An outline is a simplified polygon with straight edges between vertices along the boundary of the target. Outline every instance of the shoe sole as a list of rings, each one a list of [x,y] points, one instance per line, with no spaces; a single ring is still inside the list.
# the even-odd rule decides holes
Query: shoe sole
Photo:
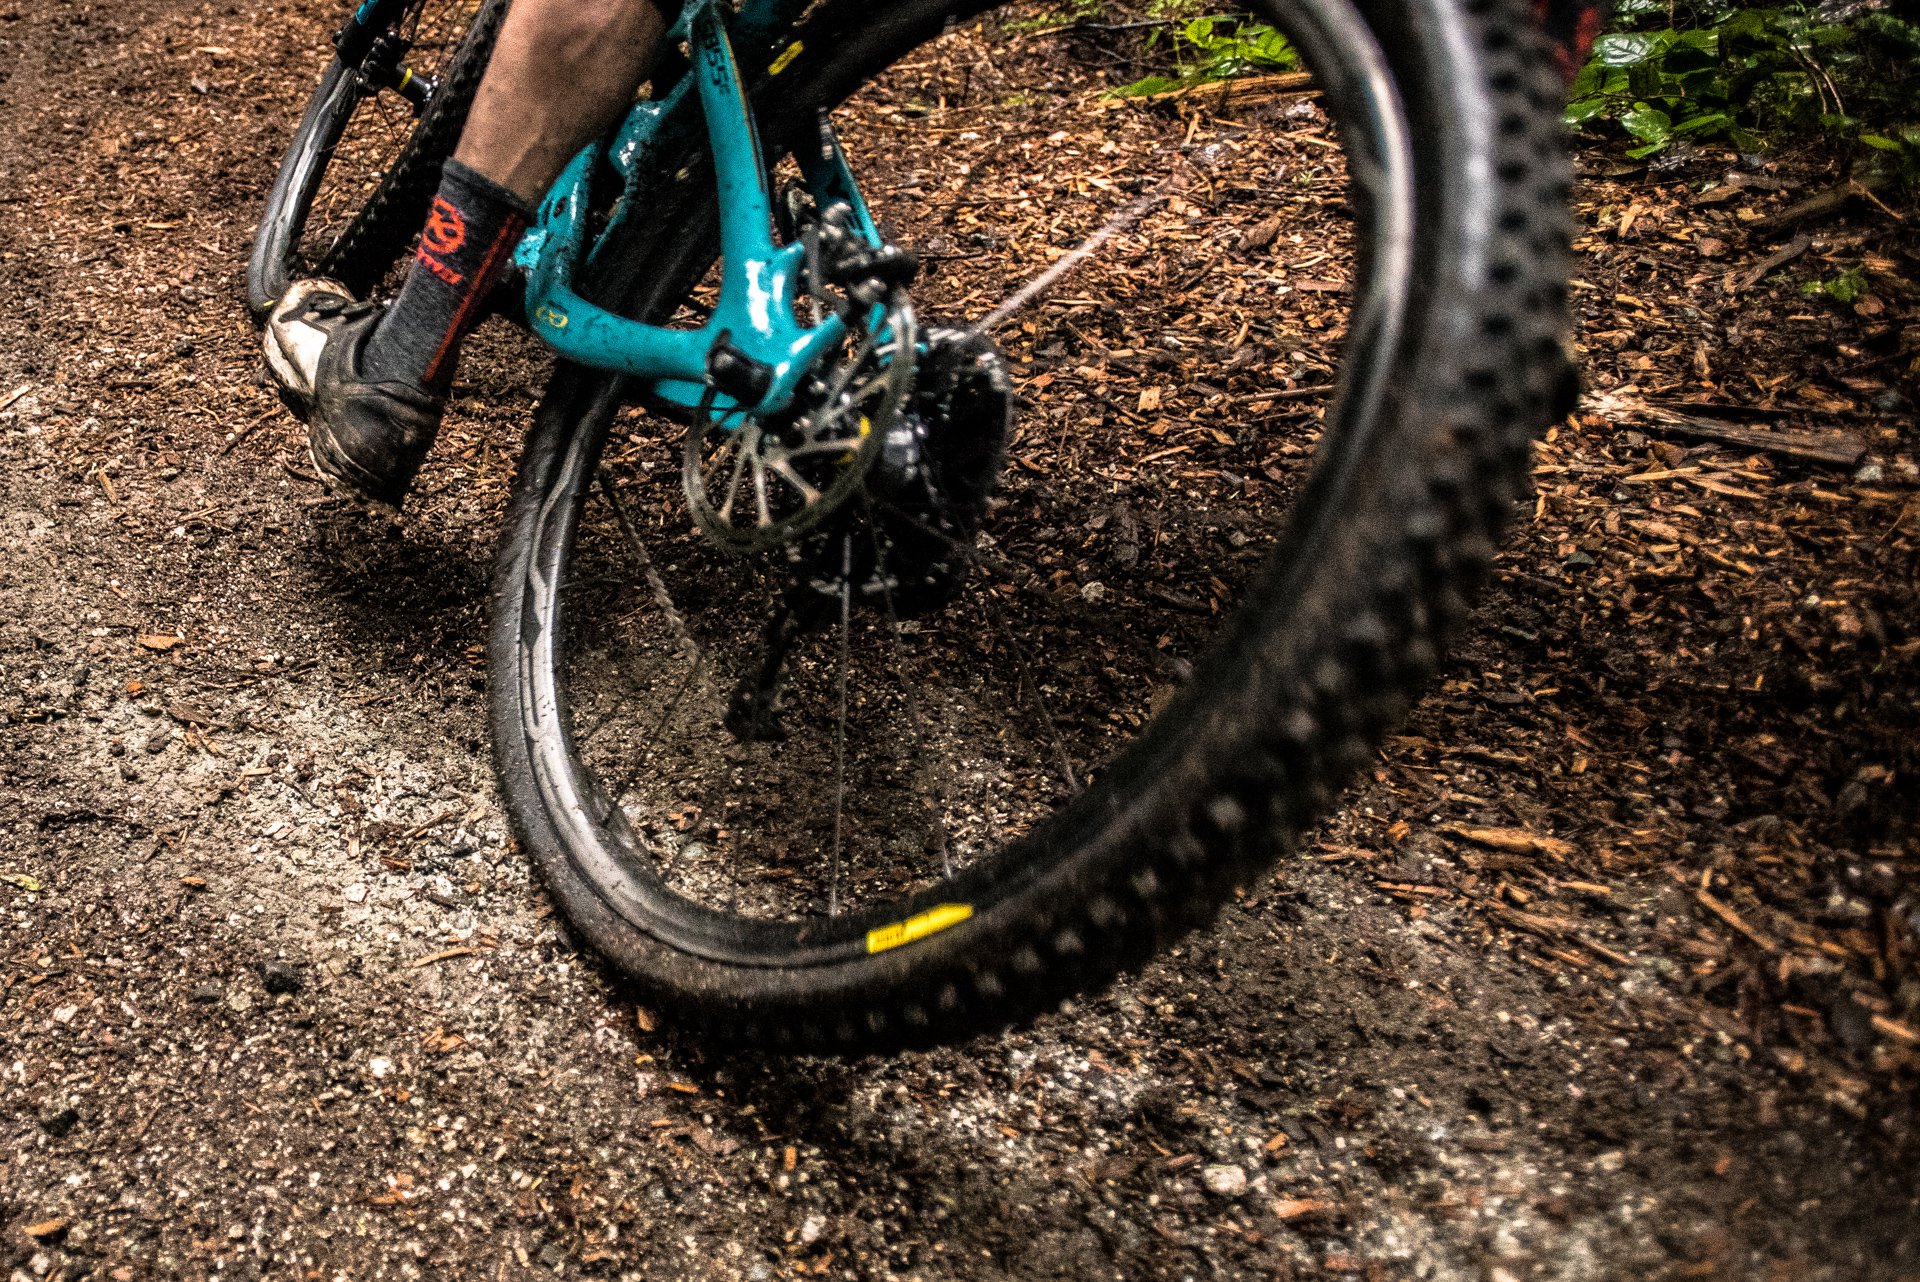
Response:
[[[368,493],[350,477],[323,459],[315,442],[315,429],[309,418],[311,404],[281,382],[275,389],[279,399],[285,408],[308,428],[308,457],[315,473],[326,489],[336,492],[360,505],[397,514],[398,507]]]
[[[315,471],[326,485],[361,505],[386,514],[398,516],[402,502],[376,493],[372,487],[354,475],[348,468],[333,464],[323,456],[319,437],[320,425],[310,423],[308,430],[308,454]]]
[[[308,456],[311,464],[325,487],[359,508],[372,514],[397,520],[401,514],[400,506],[387,500],[375,497],[334,472],[323,463],[310,437],[308,445]]]

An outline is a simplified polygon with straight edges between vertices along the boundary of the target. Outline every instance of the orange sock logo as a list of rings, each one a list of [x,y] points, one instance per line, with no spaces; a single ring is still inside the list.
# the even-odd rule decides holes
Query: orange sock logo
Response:
[[[452,203],[437,196],[433,201],[416,255],[416,260],[449,286],[458,287],[464,280],[464,275],[452,270],[442,259],[458,250],[465,242],[467,231],[464,215]]]

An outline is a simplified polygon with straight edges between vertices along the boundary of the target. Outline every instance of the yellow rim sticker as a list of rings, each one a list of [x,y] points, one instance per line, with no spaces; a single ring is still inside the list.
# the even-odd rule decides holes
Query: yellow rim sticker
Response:
[[[796,41],[783,51],[769,66],[769,75],[779,75],[803,52],[804,46],[803,42]]]
[[[972,906],[964,904],[943,904],[917,914],[903,921],[870,931],[867,936],[867,951],[871,954],[901,946],[949,928],[970,918],[973,914]]]

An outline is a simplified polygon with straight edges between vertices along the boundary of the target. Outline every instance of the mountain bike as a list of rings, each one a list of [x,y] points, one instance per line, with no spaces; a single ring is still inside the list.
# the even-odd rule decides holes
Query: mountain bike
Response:
[[[505,806],[566,921],[651,1003],[710,1036],[772,1048],[850,1052],[948,1040],[1030,1017],[1136,966],[1211,916],[1301,840],[1436,669],[1524,489],[1532,436],[1569,410],[1566,166],[1552,49],[1531,15],[1510,0],[1294,0],[1256,6],[1298,49],[1318,96],[1264,127],[1230,119],[1206,142],[1183,119],[1123,105],[1082,137],[1056,115],[1097,95],[1061,89],[1044,39],[1015,40],[982,0],[690,0],[645,94],[614,132],[567,167],[520,249],[524,324],[561,358],[525,442],[494,569],[488,653],[492,744]],[[503,4],[369,0],[348,20],[263,220],[248,291],[263,308],[292,273],[322,270],[367,289],[401,260],[482,68]],[[1295,266],[1208,277],[1261,251],[1233,229],[1268,211]],[[1078,144],[1081,155],[1047,190],[1014,159]],[[338,147],[367,112],[381,112],[380,146]]]

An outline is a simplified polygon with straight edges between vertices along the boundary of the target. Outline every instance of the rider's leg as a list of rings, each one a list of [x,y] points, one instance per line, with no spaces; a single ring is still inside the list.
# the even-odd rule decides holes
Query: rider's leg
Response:
[[[436,391],[450,385],[458,345],[506,266],[533,207],[578,149],[605,130],[631,103],[664,28],[663,14],[651,0],[516,0],[505,20],[454,157],[448,165],[409,279],[365,351],[367,371],[382,378],[401,378]]]
[[[609,127],[632,101],[666,25],[657,0],[516,0],[505,21],[454,158],[532,203],[540,200],[562,167],[582,146]]]
[[[631,102],[667,23],[656,0],[517,0],[509,11],[455,156],[448,163],[416,259],[401,293],[384,315],[359,311],[329,282],[300,282],[277,308],[269,324],[266,355],[278,379],[305,409],[315,463],[330,480],[374,499],[397,504],[427,453],[439,423],[462,337],[476,323],[535,202],[573,153],[612,123]]]

